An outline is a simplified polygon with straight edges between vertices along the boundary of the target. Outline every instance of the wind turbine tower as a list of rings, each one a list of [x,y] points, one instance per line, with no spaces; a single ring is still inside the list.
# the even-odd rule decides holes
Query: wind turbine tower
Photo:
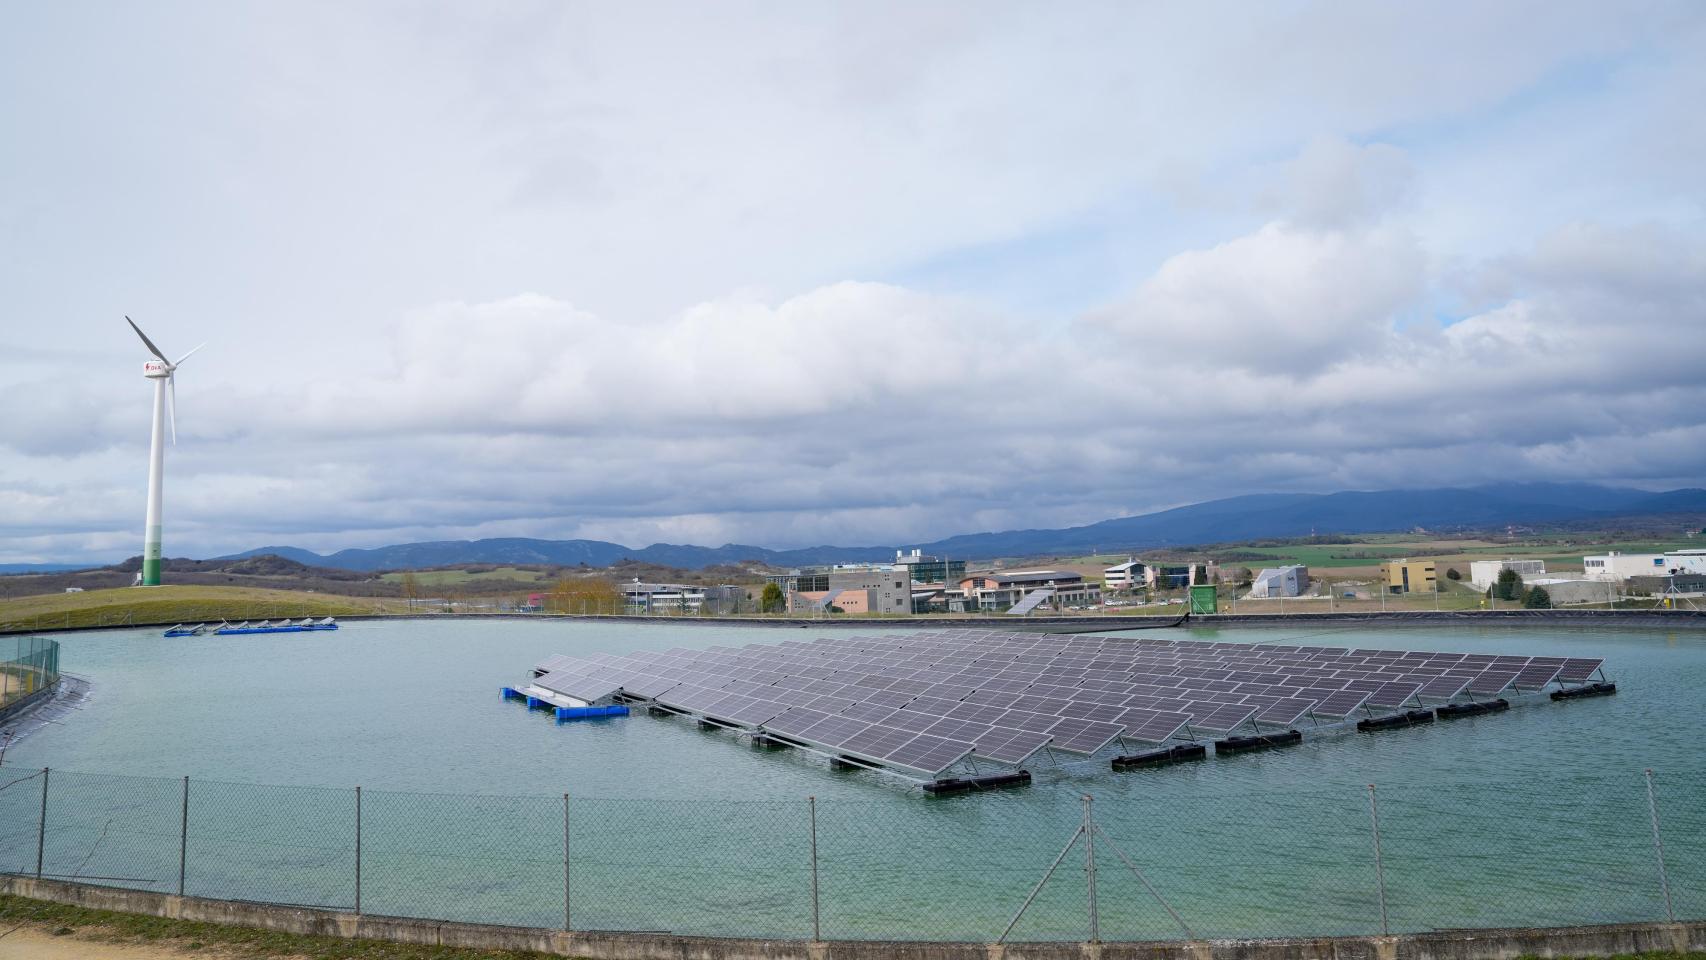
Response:
[[[161,565],[162,497],[164,442],[164,428],[169,418],[173,440],[175,446],[175,371],[181,363],[206,344],[199,345],[175,362],[170,361],[127,315],[126,320],[156,359],[145,362],[143,375],[155,383],[144,550],[140,584],[146,586],[159,585]]]

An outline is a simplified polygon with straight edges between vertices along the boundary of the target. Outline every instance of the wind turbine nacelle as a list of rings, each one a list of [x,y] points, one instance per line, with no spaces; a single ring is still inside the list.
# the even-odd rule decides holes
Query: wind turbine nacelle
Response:
[[[171,368],[167,363],[156,360],[151,360],[144,363],[144,377],[152,379],[162,379],[168,377],[171,372]]]

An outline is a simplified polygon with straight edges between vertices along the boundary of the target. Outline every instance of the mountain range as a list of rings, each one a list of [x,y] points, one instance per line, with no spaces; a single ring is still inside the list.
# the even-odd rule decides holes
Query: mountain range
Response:
[[[1034,529],[960,535],[933,542],[904,545],[933,555],[972,560],[1182,546],[1322,534],[1361,534],[1423,529],[1444,532],[1514,525],[1551,524],[1674,514],[1706,514],[1706,489],[1688,488],[1660,493],[1588,484],[1507,484],[1474,487],[1342,492],[1327,494],[1258,494],[1223,499],[1063,529]],[[606,541],[497,538],[468,541],[420,542],[365,549],[346,549],[326,556],[293,546],[270,545],[216,560],[273,554],[309,565],[363,571],[416,568],[475,563],[608,566],[625,558],[686,569],[756,560],[777,566],[891,560],[899,545],[845,547],[828,545],[786,550],[738,544],[711,547],[657,543],[638,549]]]

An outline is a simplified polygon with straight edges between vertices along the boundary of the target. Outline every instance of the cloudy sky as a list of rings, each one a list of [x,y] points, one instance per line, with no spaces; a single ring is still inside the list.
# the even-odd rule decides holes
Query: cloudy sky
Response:
[[[273,542],[330,550],[411,540],[510,535],[777,546],[913,542],[980,530],[1076,524],[1231,494],[1581,479],[1660,489],[1706,480],[1706,7],[1698,3],[1233,4],[239,3],[13,3],[0,33],[0,562],[111,560],[141,553],[150,394],[128,313],[172,356],[209,342],[179,373],[179,440],[167,453],[166,554],[204,557]]]

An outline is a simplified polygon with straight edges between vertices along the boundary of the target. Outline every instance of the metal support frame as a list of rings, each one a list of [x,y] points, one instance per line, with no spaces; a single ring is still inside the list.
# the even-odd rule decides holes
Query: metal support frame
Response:
[[[1658,816],[1657,812],[1652,770],[1648,768],[1644,773],[1659,878],[1665,906],[1667,921],[1675,924],[1675,917],[1666,869]]]
[[[563,929],[575,929],[572,916],[568,910],[568,796],[563,794]]]
[[[189,798],[189,778],[186,774],[183,779],[180,838],[180,856],[177,891],[179,896],[185,896],[185,885],[187,861],[187,837]]]
[[[1378,809],[1375,784],[1368,784],[1374,852],[1374,859],[1381,923],[1382,936],[1390,936],[1379,827]]]
[[[42,879],[45,844],[45,825],[47,809],[50,768],[44,767],[41,774],[43,779],[38,827],[38,844],[35,874],[37,880]]]
[[[1090,943],[1100,943],[1094,848],[1095,833],[1092,816],[1092,798],[1088,795],[1083,795],[1084,819],[1081,830],[1086,842],[1086,870],[1090,932]]]
[[[1086,874],[1089,906],[1090,942],[1099,943],[1099,903],[1096,888],[1095,839],[1098,834],[1116,856],[1136,878],[1148,893],[1183,931],[1187,939],[1197,940],[1196,934],[1110,836],[1095,822],[1092,809],[1093,799],[1088,795],[1083,795],[1084,817],[1068,841],[1022,904],[995,942],[1002,945],[1081,837],[1086,840]]]
[[[819,875],[819,861],[818,857],[815,795],[808,797],[810,841],[812,936],[814,942],[821,942]]]
[[[354,875],[355,883],[354,911],[357,915],[361,915],[362,871],[362,788],[358,785],[355,789],[355,871]]]

